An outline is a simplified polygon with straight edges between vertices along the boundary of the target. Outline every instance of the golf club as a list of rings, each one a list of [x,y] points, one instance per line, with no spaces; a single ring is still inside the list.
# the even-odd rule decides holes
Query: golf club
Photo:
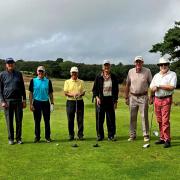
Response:
[[[96,124],[97,122],[97,131],[99,134],[99,119],[100,107],[101,106],[97,105],[96,106],[97,120]],[[98,143],[98,139],[96,137],[96,144],[93,145],[93,147],[100,147]],[[96,103],[96,102],[95,101],[95,103]]]
[[[97,113],[97,116],[96,116],[97,119],[96,119],[96,122],[97,124],[96,124],[97,131],[99,133],[99,113],[100,113],[100,105],[97,105],[97,104],[95,106],[96,107],[96,113]],[[100,147],[98,143],[98,138],[96,138],[96,144],[93,145],[93,147]],[[96,102],[95,102],[96,103]]]
[[[151,131],[152,131],[152,124],[154,112],[154,105],[153,103],[152,110],[151,120],[150,127],[150,131],[149,142],[145,144],[141,147],[146,148],[150,147]]]
[[[72,147],[78,147],[77,140],[77,121],[76,123],[77,119],[77,98],[76,96],[76,100],[75,104],[76,102],[75,107],[76,105],[75,110],[75,144],[72,145]]]

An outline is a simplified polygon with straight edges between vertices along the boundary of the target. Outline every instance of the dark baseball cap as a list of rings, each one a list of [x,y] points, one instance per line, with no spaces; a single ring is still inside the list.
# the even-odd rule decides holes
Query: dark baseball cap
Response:
[[[11,64],[15,63],[14,59],[10,57],[11,58],[6,58],[5,61],[6,64]]]

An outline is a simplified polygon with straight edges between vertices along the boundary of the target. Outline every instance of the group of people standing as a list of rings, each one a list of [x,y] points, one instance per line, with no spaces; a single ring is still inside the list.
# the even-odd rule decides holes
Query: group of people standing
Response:
[[[171,72],[169,68],[170,64],[169,60],[163,57],[159,59],[158,65],[160,70],[153,78],[149,69],[144,67],[143,68],[144,61],[142,56],[136,56],[134,62],[135,68],[129,70],[126,82],[125,97],[126,104],[129,105],[130,115],[130,136],[128,141],[132,141],[136,139],[137,117],[138,110],[140,111],[142,122],[142,129],[145,143],[150,140],[149,131],[148,108],[148,104],[152,104],[155,108],[155,112],[157,121],[159,125],[160,136],[159,140],[154,143],[157,144],[164,144],[164,148],[168,148],[171,146],[170,127],[170,115],[172,100],[172,96],[176,87],[177,81],[177,77],[175,72]],[[148,89],[150,86],[150,96],[148,96]]]
[[[149,103],[154,104],[157,121],[159,123],[160,139],[154,143],[156,144],[164,144],[165,149],[171,146],[170,127],[170,115],[172,100],[172,96],[173,92],[176,87],[177,80],[176,73],[169,70],[170,63],[167,58],[160,58],[158,64],[160,70],[152,79],[151,71],[147,68],[143,67],[144,61],[141,55],[134,58],[135,67],[129,70],[126,81],[125,94],[125,103],[129,106],[130,116],[130,136],[128,141],[133,141],[136,139],[137,119],[138,110],[140,111],[142,122],[142,129],[145,143],[150,140],[149,132],[148,109]],[[22,126],[23,110],[26,106],[26,93],[23,78],[21,72],[15,70],[15,61],[11,58],[6,58],[6,70],[0,73],[0,97],[1,105],[4,109],[8,133],[9,144],[14,144],[14,135],[13,118],[15,113],[16,125],[16,140],[19,145],[23,143],[21,138]],[[108,135],[108,140],[112,141],[116,141],[116,123],[115,110],[117,107],[119,90],[117,77],[111,71],[111,62],[108,60],[104,60],[102,67],[102,71],[96,76],[92,90],[93,94],[93,99],[95,99],[97,140],[100,141],[104,140],[104,121],[106,116],[106,120]],[[45,138],[47,143],[51,142],[50,121],[50,114],[54,109],[54,105],[53,88],[51,80],[46,77],[45,73],[45,69],[42,65],[37,68],[37,77],[31,79],[29,86],[29,94],[30,110],[33,112],[35,125],[35,137],[34,142],[37,143],[40,141],[40,129],[41,116],[43,115],[45,126]],[[84,81],[78,78],[78,68],[73,66],[70,70],[70,79],[66,80],[64,84],[64,93],[67,98],[66,105],[66,109],[68,122],[69,140],[74,140],[75,135],[74,128],[74,120],[76,115],[77,120],[78,130],[77,135],[80,140],[84,140],[84,104],[83,97],[85,93]],[[148,96],[148,89],[150,86],[150,96]]]

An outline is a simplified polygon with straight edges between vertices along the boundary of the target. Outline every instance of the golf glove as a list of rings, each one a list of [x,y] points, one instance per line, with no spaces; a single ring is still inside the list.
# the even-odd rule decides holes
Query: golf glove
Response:
[[[51,104],[50,107],[50,111],[53,112],[54,110],[54,104]]]

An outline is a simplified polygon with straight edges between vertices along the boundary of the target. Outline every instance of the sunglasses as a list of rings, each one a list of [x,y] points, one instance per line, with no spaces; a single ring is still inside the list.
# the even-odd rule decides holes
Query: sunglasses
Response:
[[[42,70],[38,70],[39,73],[44,73],[44,71]]]
[[[140,60],[136,60],[135,63],[142,63],[144,62]]]
[[[168,66],[170,64],[168,63],[161,63],[163,64],[159,64],[159,66]]]

